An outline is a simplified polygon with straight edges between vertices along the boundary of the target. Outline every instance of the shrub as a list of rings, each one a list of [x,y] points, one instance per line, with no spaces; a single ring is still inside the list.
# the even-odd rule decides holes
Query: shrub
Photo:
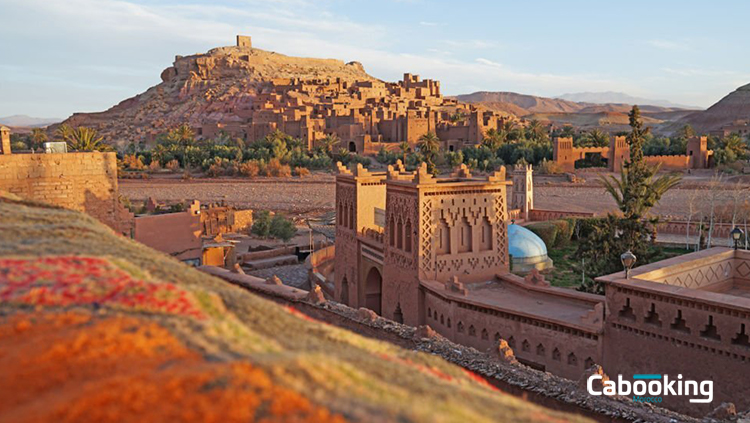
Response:
[[[275,238],[281,239],[285,242],[287,242],[296,235],[297,230],[292,221],[283,217],[283,216],[277,214],[273,218],[270,223],[270,235]]]
[[[560,174],[564,173],[563,168],[557,163],[553,161],[545,159],[538,165],[538,172],[541,174],[546,174],[550,175],[555,174]]]
[[[563,247],[567,245],[570,241],[572,237],[574,226],[567,220],[557,220],[549,222],[556,226],[558,230],[556,240],[555,247]]]
[[[150,171],[157,171],[161,169],[161,166],[158,160],[152,160],[148,167]]]
[[[142,170],[146,168],[140,157],[137,157],[134,153],[129,155],[125,155],[122,160],[122,163],[125,168],[132,170]]]
[[[269,236],[270,232],[271,224],[271,216],[269,211],[262,210],[254,214],[253,224],[251,229],[251,233],[258,236],[265,238]]]
[[[291,177],[291,169],[289,165],[283,165],[279,159],[274,158],[274,159],[269,160],[268,164],[265,167],[265,176],[287,177]]]
[[[171,171],[175,172],[176,171],[180,168],[179,160],[173,159],[166,163],[165,167]]]
[[[388,165],[392,165],[396,163],[396,161],[402,157],[399,153],[391,151],[386,150],[385,147],[381,147],[377,154],[376,159],[379,163]]]
[[[543,240],[548,249],[554,247],[558,234],[559,230],[558,226],[551,222],[537,222],[524,226],[528,229],[533,232]]]
[[[260,164],[256,161],[253,160],[242,163],[238,163],[240,164],[235,163],[234,173],[243,176],[249,177],[253,177],[257,176],[260,172]]]
[[[294,174],[300,177],[302,177],[310,175],[310,171],[306,168],[302,167],[295,167],[294,170]]]
[[[216,157],[208,164],[208,168],[206,174],[211,177],[215,177],[225,175],[229,172],[229,160],[220,157]]]

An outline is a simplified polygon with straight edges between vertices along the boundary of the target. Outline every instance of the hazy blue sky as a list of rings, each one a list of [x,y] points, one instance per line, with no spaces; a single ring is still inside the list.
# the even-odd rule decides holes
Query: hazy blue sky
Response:
[[[440,80],[445,94],[467,93],[479,90],[508,91],[547,96],[584,91],[620,91],[636,96],[707,107],[739,86],[750,82],[750,33],[747,29],[750,1],[568,1],[286,0],[220,0],[215,2],[191,0],[0,0],[0,116],[18,114],[46,117],[66,117],[76,111],[101,111],[158,83],[161,70],[170,65],[176,54],[185,55],[202,52],[217,46],[233,44],[235,33],[252,35],[254,47],[287,54],[361,61],[369,73],[384,80],[398,80],[405,71]]]

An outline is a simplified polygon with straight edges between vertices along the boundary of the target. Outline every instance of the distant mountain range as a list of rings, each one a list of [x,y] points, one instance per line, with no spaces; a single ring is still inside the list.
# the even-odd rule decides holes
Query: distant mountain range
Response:
[[[559,125],[572,125],[579,128],[586,129],[598,128],[610,131],[617,131],[628,130],[628,113],[632,107],[632,103],[609,103],[577,102],[559,98],[552,98],[540,97],[509,92],[483,92],[454,96],[457,100],[482,106],[490,110]],[[640,105],[645,123],[650,126],[659,126],[671,123],[697,111],[693,109],[647,105]]]
[[[44,127],[54,123],[60,122],[64,119],[58,118],[43,118],[33,117],[25,115],[11,115],[13,116],[0,117],[0,124],[2,124],[11,127]]]
[[[675,130],[686,124],[690,124],[697,132],[706,134],[710,131],[721,129],[723,126],[731,125],[737,121],[746,121],[750,120],[750,83],[738,88],[724,97],[716,103],[705,110],[697,111],[682,118],[668,129]]]
[[[637,105],[641,106],[645,105],[672,108],[677,108],[699,110],[703,108],[693,106],[681,105],[665,100],[658,100],[636,97],[620,92],[607,91],[605,92],[591,92],[567,93],[554,98],[577,102],[600,104],[620,104]]]

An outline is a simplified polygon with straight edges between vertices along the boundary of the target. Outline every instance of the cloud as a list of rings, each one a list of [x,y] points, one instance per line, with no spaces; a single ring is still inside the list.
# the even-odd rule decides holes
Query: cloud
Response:
[[[450,38],[442,41],[409,37],[419,33],[419,28],[392,28],[372,18],[362,22],[341,14],[336,2],[316,0],[230,0],[226,3],[177,3],[165,0],[142,3],[130,0],[0,0],[4,21],[0,28],[0,39],[13,41],[0,44],[0,60],[15,65],[13,72],[0,71],[0,87],[11,87],[15,97],[4,96],[0,109],[0,115],[19,113],[42,115],[65,115],[80,109],[102,110],[159,82],[159,71],[170,64],[175,54],[186,55],[233,43],[235,34],[250,34],[256,47],[294,56],[323,57],[360,61],[372,75],[385,80],[398,80],[405,71],[440,80],[445,93],[453,94],[481,90],[515,91],[531,94],[550,95],[565,91],[617,90],[641,95],[640,79],[583,73],[560,72],[551,64],[548,70],[531,69],[500,56],[501,45],[495,40]],[[16,110],[25,98],[20,88],[33,89],[37,81],[41,81],[34,95],[36,110]],[[70,93],[87,86],[85,99],[71,100]],[[444,24],[425,20],[418,24],[426,27]]]
[[[485,49],[494,48],[498,47],[498,43],[494,41],[487,40],[473,39],[468,40],[448,40],[444,41],[445,44],[451,47],[458,49]]]
[[[647,40],[646,44],[658,49],[666,50],[681,51],[685,51],[690,49],[688,44],[673,41],[658,39]]]

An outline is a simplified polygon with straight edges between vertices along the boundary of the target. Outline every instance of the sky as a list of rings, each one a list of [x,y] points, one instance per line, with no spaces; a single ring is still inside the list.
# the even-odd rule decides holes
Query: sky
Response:
[[[439,80],[445,96],[480,91],[509,91],[542,96],[555,96],[572,92],[616,91],[651,99],[663,99],[680,104],[707,107],[738,87],[750,83],[750,33],[747,29],[750,1],[616,1],[322,0],[152,0],[0,0],[0,116],[23,114],[32,116],[65,118],[75,112],[102,111],[159,83],[161,71],[172,64],[174,56],[201,53],[218,46],[233,45],[235,34],[252,35],[254,47],[295,56],[329,58],[361,62],[371,76],[397,82],[406,71]]]

